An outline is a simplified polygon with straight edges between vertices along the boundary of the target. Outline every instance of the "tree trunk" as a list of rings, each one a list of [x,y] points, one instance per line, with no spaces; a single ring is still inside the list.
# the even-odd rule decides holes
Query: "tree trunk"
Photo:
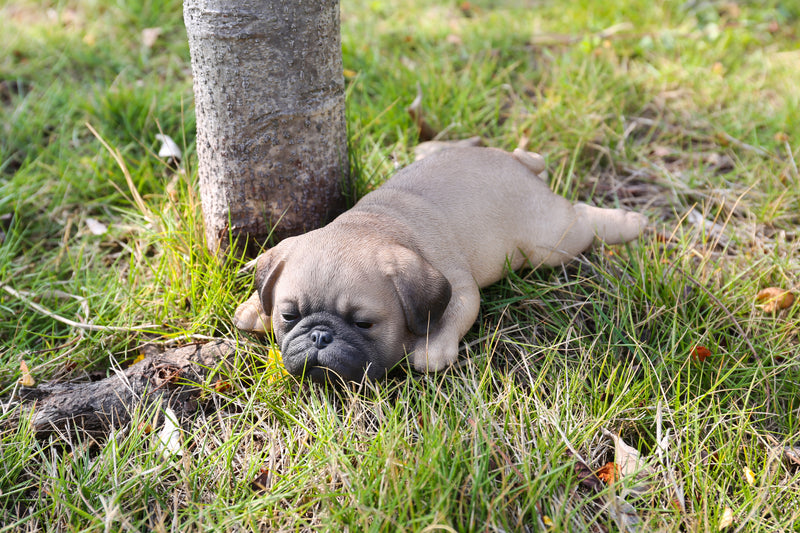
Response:
[[[188,34],[194,79],[200,188],[208,246],[213,252],[228,251],[233,237],[240,247],[263,244],[270,235],[276,240],[321,226],[345,207],[342,191],[349,191],[349,182],[338,0],[184,0],[184,18]]]

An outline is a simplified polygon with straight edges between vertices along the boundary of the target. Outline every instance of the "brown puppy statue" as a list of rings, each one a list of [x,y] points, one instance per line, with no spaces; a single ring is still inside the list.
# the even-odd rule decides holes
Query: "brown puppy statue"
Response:
[[[618,209],[604,209],[570,202],[554,194],[539,176],[545,167],[542,157],[535,153],[475,147],[442,150],[408,166],[325,227],[283,241],[257,258],[256,292],[235,311],[234,323],[241,331],[264,332],[271,326],[288,372],[321,380],[332,378],[331,373],[348,382],[381,377],[407,358],[420,371],[441,371],[457,359],[459,343],[479,315],[480,289],[501,279],[508,263],[513,269],[563,264],[589,248],[596,237],[611,245],[634,240],[647,224],[643,215]]]

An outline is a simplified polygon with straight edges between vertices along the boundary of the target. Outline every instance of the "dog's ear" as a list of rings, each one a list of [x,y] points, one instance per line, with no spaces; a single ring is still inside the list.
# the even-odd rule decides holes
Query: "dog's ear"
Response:
[[[262,304],[267,314],[271,313],[273,305],[273,288],[282,270],[288,250],[292,247],[293,242],[293,238],[288,238],[269,250],[260,255],[257,259],[255,277],[255,285]]]
[[[383,271],[393,282],[401,303],[409,330],[419,336],[426,335],[431,327],[439,321],[448,305],[451,297],[451,286],[447,278],[419,254],[403,246],[394,246],[382,253],[379,258]]]
[[[271,329],[271,315],[273,304],[273,288],[283,268],[286,252],[288,246],[281,246],[282,243],[260,255],[256,260],[255,285],[256,290],[251,297],[237,307],[233,317],[233,323],[239,330],[255,333],[264,333]]]

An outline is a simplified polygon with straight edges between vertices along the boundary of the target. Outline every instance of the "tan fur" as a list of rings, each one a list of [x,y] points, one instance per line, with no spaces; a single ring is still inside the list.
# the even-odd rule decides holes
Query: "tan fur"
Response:
[[[269,291],[269,314],[278,315],[288,300],[309,310],[323,309],[343,316],[356,311],[377,320],[370,337],[380,355],[377,363],[389,369],[408,353],[417,370],[441,370],[456,361],[459,342],[477,318],[480,300],[479,289],[500,280],[508,263],[512,268],[560,265],[589,248],[596,236],[611,245],[635,239],[647,224],[644,216],[635,213],[576,204],[554,194],[537,175],[544,170],[544,160],[537,154],[518,151],[513,154],[490,148],[456,148],[435,153],[407,167],[324,228],[282,242],[259,258],[257,277],[266,278],[276,263],[283,265]],[[449,281],[451,293],[445,309],[423,334],[413,333],[409,324],[409,306],[417,313],[426,307],[413,306],[406,294],[416,288],[415,297],[424,301],[427,293],[438,290],[436,271]],[[234,320],[237,327],[249,331],[263,331],[269,318],[262,308],[264,286],[236,310]],[[281,316],[271,316],[276,336],[281,337]],[[427,275],[430,287],[415,286]],[[417,255],[423,262],[405,267]],[[431,301],[431,314],[436,314],[436,301]]]

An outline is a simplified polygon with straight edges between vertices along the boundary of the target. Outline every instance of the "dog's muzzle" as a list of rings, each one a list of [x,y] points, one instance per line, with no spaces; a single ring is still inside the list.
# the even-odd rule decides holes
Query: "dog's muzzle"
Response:
[[[284,336],[281,343],[282,358],[286,370],[293,375],[310,378],[315,381],[329,381],[360,382],[366,377],[372,379],[383,379],[389,371],[377,362],[377,354],[372,345],[365,335],[336,315],[325,312],[318,312],[303,318],[290,330]]]

